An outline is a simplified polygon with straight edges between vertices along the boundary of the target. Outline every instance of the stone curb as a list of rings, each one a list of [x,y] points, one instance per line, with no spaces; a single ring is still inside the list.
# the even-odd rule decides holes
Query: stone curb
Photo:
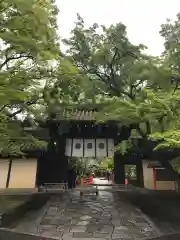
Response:
[[[3,228],[0,228],[0,240],[52,240],[52,238],[45,237],[36,235],[34,234],[20,233],[16,231]]]
[[[22,217],[24,216],[27,211],[32,210],[38,209],[46,203],[49,198],[48,196],[41,198],[37,197],[37,195],[32,195],[32,197],[26,201],[12,209],[11,209],[4,213],[0,214],[0,227],[7,227],[12,224],[12,223],[17,221]]]
[[[171,234],[158,237],[149,239],[147,240],[179,240],[180,238],[180,233],[174,233],[176,234]]]

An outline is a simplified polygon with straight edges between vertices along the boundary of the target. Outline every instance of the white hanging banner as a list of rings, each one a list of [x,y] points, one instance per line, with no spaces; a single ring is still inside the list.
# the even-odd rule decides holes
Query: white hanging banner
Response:
[[[65,154],[66,156],[70,156],[71,158],[71,153],[72,143],[72,139],[66,139],[66,145]]]
[[[107,144],[106,139],[96,139],[96,156],[99,157],[107,157]]]
[[[114,157],[114,139],[108,139],[108,157]]]
[[[72,157],[83,157],[83,139],[73,139],[73,144]]]
[[[95,157],[95,140],[93,139],[84,139],[84,157]]]
[[[66,142],[65,155],[71,157],[108,157],[114,157],[114,139],[72,139],[68,138],[70,139],[66,139]],[[84,151],[83,149],[84,146]],[[84,140],[84,144],[83,142]]]

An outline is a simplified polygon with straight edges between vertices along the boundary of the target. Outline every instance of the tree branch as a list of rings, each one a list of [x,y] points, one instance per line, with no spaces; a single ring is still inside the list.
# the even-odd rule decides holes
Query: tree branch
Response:
[[[137,88],[138,86],[144,82],[144,80],[141,80],[136,84],[131,85],[134,87],[132,88]]]
[[[117,85],[114,78],[114,71],[113,66],[115,59],[118,54],[118,48],[115,48],[115,54],[114,54],[111,62],[109,66],[111,70],[111,76],[107,75],[106,73],[102,73],[98,72],[98,70],[96,66],[92,67],[91,69],[81,63],[76,63],[78,68],[79,67],[81,68],[86,72],[84,73],[89,73],[94,74],[99,78],[101,79],[103,83],[104,83],[114,92],[117,97],[124,95],[128,97],[132,100],[134,99],[134,98],[133,94],[129,93],[125,91],[120,90]],[[137,57],[136,55],[132,53],[127,51],[121,56],[119,56],[118,60],[122,59],[123,57],[128,56],[128,55],[137,59]],[[74,57],[73,59],[75,60]]]
[[[109,66],[111,71],[111,76],[114,82],[114,71],[113,67],[114,61],[116,57],[118,54],[118,48],[115,47],[115,53]]]
[[[136,130],[143,139],[146,139],[147,137],[147,136],[141,129],[138,123],[136,126]]]
[[[163,114],[159,119],[158,121],[160,126],[161,132],[164,132],[165,128],[164,130],[163,120],[165,116],[168,116],[165,114]]]
[[[111,74],[110,72],[110,75],[112,76],[108,76],[109,80],[112,81],[113,81],[114,87],[114,89],[118,89],[119,88],[117,84],[116,83],[115,79],[115,75],[113,67],[113,65],[117,55],[118,55],[117,61],[118,60],[119,60],[127,56],[130,56],[137,59],[137,56],[131,52],[128,51],[126,52],[121,56],[118,54],[118,51],[119,49],[115,47],[115,53],[109,66]],[[133,92],[133,85],[130,90],[130,93],[124,92],[122,92],[122,90],[118,91],[123,93],[122,94],[126,95],[127,96],[132,100],[134,99]],[[122,80],[121,81],[122,83]]]
[[[17,60],[23,58],[33,59],[33,58],[30,54],[26,55],[23,55],[21,52],[20,55],[16,56],[8,57],[6,57],[6,60],[0,65],[0,69],[1,69],[11,61],[13,60]]]
[[[16,116],[16,115],[20,113],[24,110],[26,106],[29,106],[34,104],[38,102],[37,101],[40,99],[38,98],[36,99],[35,99],[28,101],[24,103],[23,102],[23,106],[21,106],[21,108],[15,112],[11,114],[9,114],[9,117],[12,118]]]
[[[146,132],[147,130],[146,134],[149,135],[151,132],[151,126],[149,121],[147,121],[145,122],[146,126]]]

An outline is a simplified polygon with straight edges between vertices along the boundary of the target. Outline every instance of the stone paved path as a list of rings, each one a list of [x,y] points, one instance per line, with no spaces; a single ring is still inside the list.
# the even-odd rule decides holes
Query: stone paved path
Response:
[[[91,239],[96,240],[117,239],[115,240],[142,239],[147,239],[157,237],[158,233],[154,227],[147,218],[141,213],[139,209],[136,209],[132,206],[122,201],[116,201],[116,193],[102,192],[98,197],[91,195],[85,195],[81,200],[76,190],[74,193],[68,194],[62,197],[57,197],[53,196],[42,210],[34,215],[27,216],[15,229],[19,231],[32,233],[57,239],[72,240],[82,239],[87,240]]]

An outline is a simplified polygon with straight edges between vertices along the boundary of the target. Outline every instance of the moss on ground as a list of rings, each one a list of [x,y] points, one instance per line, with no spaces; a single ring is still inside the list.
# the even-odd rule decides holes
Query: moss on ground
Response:
[[[14,196],[6,195],[0,195],[0,213],[4,213],[11,209],[16,207],[27,201],[30,197],[29,196],[21,195],[12,195]]]

